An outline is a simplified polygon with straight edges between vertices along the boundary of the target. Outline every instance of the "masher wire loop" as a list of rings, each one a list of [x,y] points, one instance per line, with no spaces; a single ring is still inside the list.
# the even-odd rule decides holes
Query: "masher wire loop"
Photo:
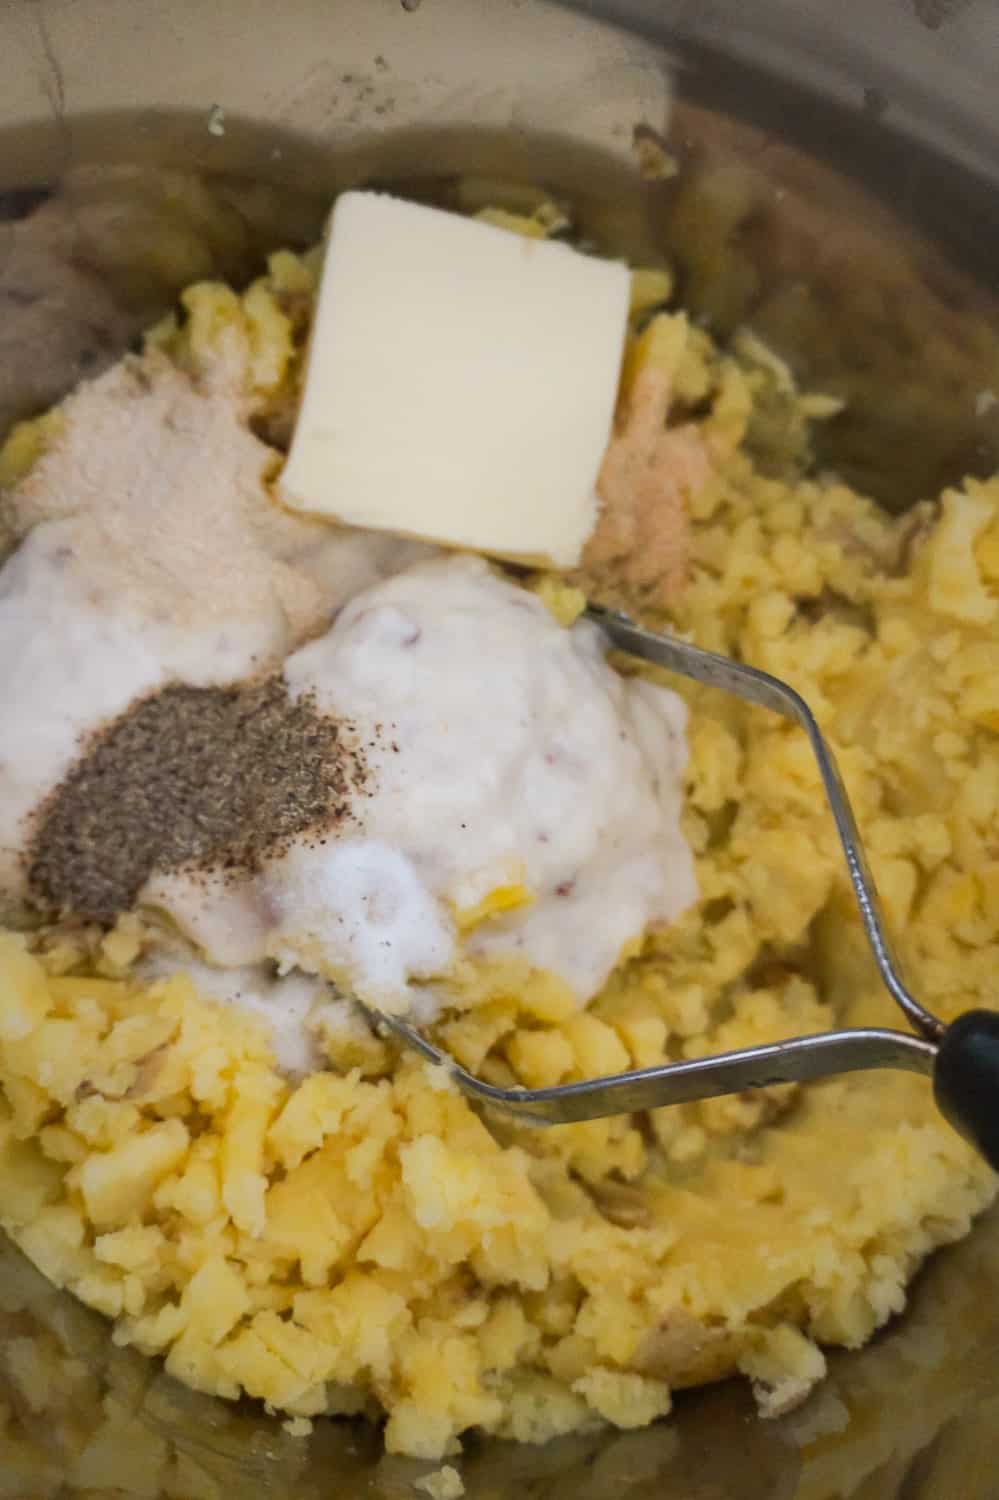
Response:
[[[945,1026],[916,1000],[901,979],[899,962],[885,930],[878,893],[836,761],[809,706],[794,688],[761,670],[682,641],[642,629],[623,615],[591,607],[587,616],[599,623],[617,649],[712,687],[720,688],[797,723],[805,730],[818,765],[869,944],[886,987],[911,1023],[930,1040],[940,1040]]]
[[[372,1019],[430,1062],[447,1068],[457,1086],[474,1100],[533,1124],[562,1124],[692,1102],[769,1085],[814,1081],[833,1074],[888,1067],[932,1077],[937,1104],[950,1122],[999,1170],[999,1013],[981,1010],[967,1012],[948,1027],[915,999],[901,977],[899,962],[885,929],[878,893],[836,761],[807,702],[791,686],[763,671],[673,637],[645,630],[622,614],[591,605],[585,615],[603,630],[614,649],[770,710],[798,724],[808,736],[835,823],[863,927],[885,986],[919,1035],[883,1028],[854,1028],[797,1037],[775,1043],[540,1089],[495,1086],[475,1076],[401,1017],[372,1014]]]

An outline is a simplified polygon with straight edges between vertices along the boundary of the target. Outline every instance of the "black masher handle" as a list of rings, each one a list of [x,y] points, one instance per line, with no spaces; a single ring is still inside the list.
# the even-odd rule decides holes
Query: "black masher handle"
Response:
[[[946,1029],[939,1043],[933,1076],[934,1092],[939,1109],[955,1129],[974,1146],[994,1169],[999,1170],[999,1013],[977,1009],[958,1016]]]

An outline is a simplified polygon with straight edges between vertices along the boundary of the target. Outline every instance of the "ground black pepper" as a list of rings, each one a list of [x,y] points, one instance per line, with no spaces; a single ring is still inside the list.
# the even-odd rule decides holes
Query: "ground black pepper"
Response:
[[[26,856],[32,899],[41,909],[108,923],[131,907],[152,872],[219,870],[236,878],[257,872],[266,858],[281,853],[291,839],[313,831],[317,836],[350,819],[353,796],[364,792],[368,769],[350,727],[318,712],[309,696],[292,700],[281,677],[225,689],[170,686],[132,706],[125,714],[89,738],[72,770],[42,806]]]

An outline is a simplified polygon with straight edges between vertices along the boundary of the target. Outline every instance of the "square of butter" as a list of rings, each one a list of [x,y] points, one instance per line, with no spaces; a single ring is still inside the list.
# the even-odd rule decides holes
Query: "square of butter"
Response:
[[[627,322],[630,280],[625,266],[584,255],[562,244],[526,239],[498,227],[376,193],[351,191],[338,198],[331,217],[301,405],[279,491],[288,506],[360,527],[387,530],[511,559],[574,566],[597,520],[597,475],[610,434]]]

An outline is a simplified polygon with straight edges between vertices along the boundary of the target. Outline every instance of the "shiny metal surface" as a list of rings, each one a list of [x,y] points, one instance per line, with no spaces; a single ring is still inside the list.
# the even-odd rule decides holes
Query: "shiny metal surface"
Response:
[[[542,1089],[504,1089],[489,1084],[468,1072],[414,1028],[392,1016],[377,1021],[432,1063],[446,1067],[460,1089],[478,1102],[538,1125],[564,1124],[675,1105],[783,1083],[812,1081],[838,1073],[878,1068],[893,1068],[931,1076],[936,1050],[930,1042],[889,1029],[863,1028],[810,1035],[787,1041]]]
[[[713,68],[734,61],[745,82],[739,88],[739,113],[781,121],[781,87],[792,83],[811,92],[811,121],[795,121],[794,137],[811,130],[824,156],[836,155],[858,169],[850,155],[851,139],[822,139],[815,127],[822,122],[816,98],[879,116],[882,124],[906,139],[910,152],[915,143],[941,155],[952,167],[957,161],[993,184],[999,183],[999,117],[994,107],[994,63],[999,47],[999,9],[989,0],[901,0],[896,4],[854,4],[832,7],[824,0],[774,0],[764,5],[721,3],[664,6],[660,0],[568,0],[569,7],[616,23],[651,38],[668,34],[681,41],[692,72],[702,60]],[[777,82],[776,95],[767,100],[760,76],[769,73]],[[894,194],[911,193],[912,183],[896,182]],[[986,212],[999,212],[999,205],[986,206]]]
[[[668,257],[679,269],[683,300],[723,335],[747,321],[813,386],[850,398],[850,412],[829,425],[820,459],[894,508],[906,506],[966,472],[985,472],[999,455],[999,378],[999,201],[978,187],[994,150],[994,0],[755,0],[606,0],[643,32],[625,35],[589,18],[532,0],[283,0],[156,0],[8,0],[0,10],[0,425],[44,406],[116,354],[195,276],[249,277],[272,246],[314,238],[331,190],[349,183],[400,179],[448,202],[459,174],[478,173],[509,185],[540,179],[573,200],[587,234],[626,253]],[[518,1494],[564,1500],[992,1500],[999,1463],[999,1219],[993,1212],[964,1243],[939,1253],[916,1286],[909,1311],[868,1350],[832,1355],[829,1380],[798,1413],[759,1423],[746,1393],[732,1386],[678,1396],[675,1420],[642,1433],[594,1433],[537,1449],[473,1444],[458,1465],[471,1500]],[[259,1410],[198,1397],[108,1338],[108,1328],[4,1246],[0,1251],[0,1496],[16,1500],[328,1500],[329,1495],[404,1500],[430,1466],[384,1456],[373,1427],[324,1421],[308,1440],[295,1439]],[[636,128],[662,139],[671,176],[644,177],[635,150]],[[207,128],[218,106],[223,133]]]

